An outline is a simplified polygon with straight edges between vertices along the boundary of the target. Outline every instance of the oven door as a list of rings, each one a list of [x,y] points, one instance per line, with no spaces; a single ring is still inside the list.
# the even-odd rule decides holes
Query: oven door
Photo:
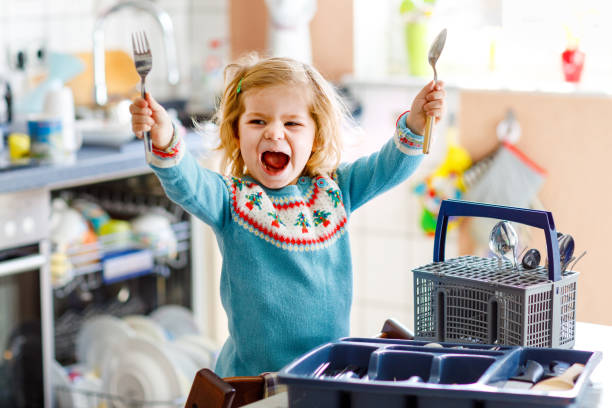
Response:
[[[45,249],[46,244],[43,242],[14,248],[0,250],[0,352],[0,407],[39,407],[48,406],[49,396],[48,376],[45,375],[47,365],[48,346],[43,345],[44,332],[48,331],[43,305],[48,300],[42,296],[45,277],[46,263]]]

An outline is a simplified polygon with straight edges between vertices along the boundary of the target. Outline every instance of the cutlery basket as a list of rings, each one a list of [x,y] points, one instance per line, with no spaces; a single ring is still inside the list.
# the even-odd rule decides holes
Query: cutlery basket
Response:
[[[578,273],[573,271],[561,272],[559,250],[553,218],[550,212],[454,200],[442,201],[437,223],[434,246],[434,262],[414,269],[414,303],[415,339],[428,341],[512,345],[540,347],[572,348],[575,339],[576,295]],[[532,270],[528,270],[519,265],[516,270],[510,261],[472,256],[463,256],[448,260],[444,260],[444,248],[448,219],[453,216],[465,216],[494,218],[516,222],[543,229],[547,244],[548,268],[541,266]]]
[[[287,384],[289,408],[340,408],[344,407],[357,408],[375,407],[396,408],[459,408],[478,407],[495,408],[530,407],[543,408],[574,406],[583,396],[591,373],[601,359],[601,352],[537,348],[450,343],[440,343],[433,347],[424,341],[386,339],[347,338],[323,345],[299,358],[281,370],[278,377],[281,383]],[[559,361],[567,367],[576,363],[584,365],[582,372],[576,379],[573,388],[566,390],[541,391],[536,389],[508,388],[507,381],[517,374],[530,361],[536,361],[543,369],[542,379],[560,374],[553,369]],[[342,377],[335,374],[349,367],[354,375]]]

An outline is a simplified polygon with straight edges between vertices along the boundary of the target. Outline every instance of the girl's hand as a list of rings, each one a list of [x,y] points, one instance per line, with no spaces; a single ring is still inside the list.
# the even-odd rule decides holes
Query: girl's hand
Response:
[[[406,119],[406,123],[412,132],[419,135],[424,135],[427,116],[434,116],[435,122],[433,123],[438,123],[445,110],[445,100],[446,94],[443,81],[438,81],[435,85],[432,80],[418,93],[413,102],[411,107],[411,111]]]
[[[172,122],[167,112],[149,93],[145,94],[146,99],[139,97],[134,100],[129,109],[132,116],[132,130],[138,138],[142,138],[145,131],[150,131],[150,134],[153,146],[158,149],[163,150],[169,146],[172,140],[173,132]]]

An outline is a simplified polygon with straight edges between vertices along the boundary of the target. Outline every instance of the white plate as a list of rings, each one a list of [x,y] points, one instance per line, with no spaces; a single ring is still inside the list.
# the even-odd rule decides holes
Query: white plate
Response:
[[[66,371],[57,361],[53,360],[51,364],[51,376],[54,395],[58,408],[74,408],[77,406],[74,400],[73,394],[71,391],[71,383]],[[60,386],[60,389],[55,388]]]
[[[168,339],[164,330],[159,324],[149,317],[141,315],[131,315],[123,317],[123,319],[137,334],[149,339],[155,342],[164,342]]]
[[[109,315],[99,315],[86,320],[78,332],[76,339],[76,356],[77,360],[86,367],[99,375],[102,371],[102,367],[106,362],[114,351],[114,347],[116,343],[120,342],[123,338],[133,336],[134,332],[127,323],[119,318]]]
[[[190,310],[180,305],[166,305],[158,308],[151,313],[150,317],[163,327],[166,331],[171,339],[175,339],[187,334],[200,334],[201,332],[193,317],[193,316]]]
[[[188,334],[180,337],[177,341],[182,344],[183,343],[188,343],[198,348],[203,354],[207,354],[209,356],[211,369],[215,369],[216,361],[221,349],[215,342],[203,336],[199,335]]]
[[[76,378],[73,382],[74,393],[73,396],[75,403],[75,408],[101,408],[98,395],[102,392],[102,382],[100,378],[90,375],[86,375],[81,377]]]
[[[123,339],[118,346],[119,353],[116,366],[111,372],[106,372],[103,379],[105,392],[120,398],[156,403],[155,407],[168,407],[173,406],[172,401],[186,396],[185,385],[182,376],[173,363],[171,355],[163,346],[141,337],[129,337]],[[130,408],[129,400],[115,400],[114,404],[116,408]],[[157,404],[157,402],[168,402],[168,404]]]
[[[186,396],[189,392],[191,384],[195,378],[195,373],[199,370],[198,366],[195,362],[185,350],[173,343],[165,343],[164,347],[166,351],[171,357],[173,364],[181,374],[183,392]]]
[[[213,369],[212,364],[213,356],[210,352],[195,344],[185,339],[179,338],[171,344],[183,353],[188,356],[195,365],[198,371],[205,368]]]

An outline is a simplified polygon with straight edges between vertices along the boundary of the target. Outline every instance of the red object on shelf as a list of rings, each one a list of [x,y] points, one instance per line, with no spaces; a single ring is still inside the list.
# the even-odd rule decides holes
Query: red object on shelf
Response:
[[[585,53],[576,48],[571,49],[566,49],[562,54],[562,64],[564,76],[567,82],[579,83],[584,64],[585,57]]]

